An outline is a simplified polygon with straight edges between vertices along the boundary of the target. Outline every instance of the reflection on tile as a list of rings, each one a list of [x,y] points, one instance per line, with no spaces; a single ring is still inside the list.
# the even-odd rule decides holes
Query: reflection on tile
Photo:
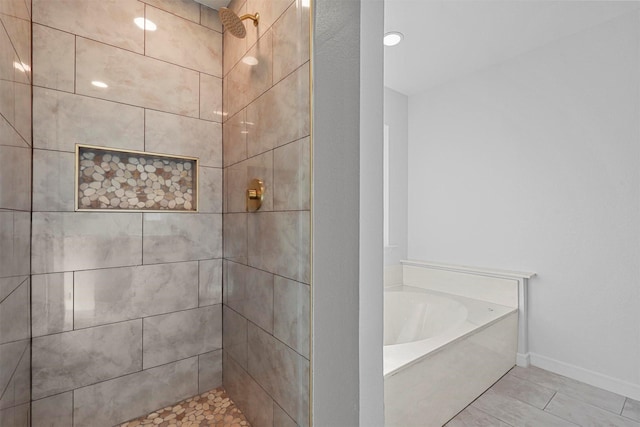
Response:
[[[32,268],[33,274],[135,265],[142,264],[142,228],[141,213],[119,213],[115,215],[110,213],[56,213],[52,212],[44,213],[34,212],[32,224],[33,229],[32,244]]]
[[[228,96],[225,108],[230,116],[235,114],[267,90],[272,84],[272,41],[271,32],[269,32],[256,43],[247,53],[244,57],[251,57],[258,61],[254,66],[255,61],[247,61],[248,63],[241,61],[229,72],[228,79]]]
[[[206,120],[222,122],[223,107],[222,106],[222,79],[217,77],[207,75],[200,73],[200,118]]]
[[[144,6],[141,2],[119,1],[109,1],[93,2],[89,5],[83,0],[32,0],[34,12],[33,21],[37,23],[57,28],[63,31],[76,34],[114,46],[140,53],[144,53],[144,32],[133,23],[134,18],[144,16]]]
[[[132,321],[41,337],[33,338],[33,366],[33,398],[37,399],[138,371],[142,368],[142,319]]]
[[[544,387],[528,381],[524,381],[515,377],[508,373],[491,387],[495,391],[510,396],[536,407],[543,410],[555,393],[555,390]]]
[[[204,26],[216,31],[222,33],[223,29],[219,16],[216,10],[212,9],[209,7],[201,5],[201,10],[200,23]]]
[[[74,211],[74,192],[75,186],[74,175],[75,167],[74,162],[76,156],[72,153],[35,149],[33,152],[33,211]]]
[[[632,419],[636,421],[640,421],[640,401],[632,400],[634,399],[627,398],[625,404],[623,408],[622,415],[625,417]]]
[[[243,412],[252,426],[260,427],[263,426],[274,426],[273,409],[273,401],[263,388],[258,385],[252,377],[245,371],[224,351],[223,354],[223,369],[224,385],[227,392],[231,398]]]
[[[203,354],[198,356],[198,393],[203,393],[218,387],[222,385],[222,350],[218,350]]]
[[[29,274],[30,252],[30,219],[31,215],[29,212],[7,211],[0,211],[0,254],[0,270],[3,276],[13,276]]]
[[[225,214],[223,226],[224,228],[223,236],[224,242],[224,258],[233,261],[241,263],[247,263],[247,220],[248,214],[242,213],[236,214]]]
[[[201,167],[198,186],[199,196],[199,211],[202,213],[222,213],[222,169],[217,168]]]
[[[32,276],[32,295],[31,308],[32,330],[33,336],[39,336],[73,330],[73,272],[66,272]]]
[[[27,276],[14,276],[12,277],[0,278],[0,302],[2,301],[10,294],[20,285],[30,277]]]
[[[224,123],[223,128],[223,158],[225,167],[247,158],[247,147],[246,142],[248,133],[245,118],[245,110],[243,110]]]
[[[145,117],[145,146],[147,151],[168,154],[199,157],[201,166],[222,167],[222,130],[220,124],[202,120],[188,118],[170,114],[147,110]]]
[[[639,427],[640,423],[628,419],[572,398],[561,393],[556,393],[552,400],[544,410],[573,423],[585,427],[598,427],[602,426],[621,427]]]
[[[223,308],[223,336],[224,350],[228,356],[234,359],[242,368],[247,369],[247,320],[226,305]]]
[[[39,400],[34,401],[32,405],[32,427],[68,427],[73,425],[73,392],[67,392]]]
[[[213,260],[203,260],[199,261],[199,306],[204,306],[222,303],[222,259],[215,259]]]
[[[0,344],[27,339],[30,337],[30,321],[29,317],[30,295],[30,280],[26,280],[4,300],[0,304]]]
[[[143,350],[144,369],[219,349],[222,347],[222,315],[221,304],[152,317],[144,318]]]
[[[34,111],[34,147],[45,149],[74,152],[76,143],[142,151],[144,147],[144,110],[140,108],[52,90],[43,89],[35,87],[33,105]]]
[[[515,376],[549,388],[554,389],[577,398],[587,403],[610,411],[616,413],[620,413],[623,407],[625,399],[624,397],[608,391],[559,375],[541,369],[536,367],[522,368],[517,366],[510,372]]]
[[[31,22],[27,19],[22,19],[5,15],[1,15],[0,20],[3,24],[17,56],[17,62],[26,66],[26,73],[16,73],[17,77],[21,74],[27,78],[19,80],[23,83],[29,83],[31,76],[31,69],[33,68],[31,65]],[[13,60],[10,65],[13,66]]]
[[[282,145],[309,135],[309,64],[307,63],[272,88],[255,102],[247,107],[247,121],[254,124],[249,132],[247,142],[249,155],[260,152]],[[279,126],[273,126],[276,122]]]
[[[74,272],[74,313],[75,329],[122,321],[197,307],[198,301],[198,267],[197,262],[177,263]]]
[[[10,381],[10,379],[24,354],[29,350],[29,340],[24,340],[22,341],[16,341],[4,344],[0,344],[0,390],[5,390]]]
[[[0,208],[25,211],[30,211],[31,199],[31,149],[19,147],[3,146],[0,145],[0,159],[2,163],[0,170]]]
[[[489,389],[472,404],[475,408],[491,414],[501,420],[513,426],[526,426],[565,427],[576,426],[551,414],[539,410],[529,405],[514,398],[497,393]]]
[[[222,214],[144,213],[144,248],[143,258],[145,264],[197,260],[217,258],[222,256]]]
[[[82,388],[74,391],[74,421],[76,426],[109,427],[174,403],[198,393],[197,383],[198,377],[197,357],[187,359],[158,367]]]
[[[197,23],[200,19],[200,10],[199,5],[192,0],[143,0],[143,2],[163,10],[184,18]]]
[[[478,409],[472,406],[468,406],[454,418],[445,425],[445,427],[509,427],[509,425]]]
[[[222,37],[220,33],[152,7],[146,7],[146,18],[157,24],[158,30],[147,32],[145,43],[146,48],[145,55],[222,78]]]
[[[273,205],[275,210],[310,210],[310,151],[309,136],[298,141],[285,145],[274,150]]]
[[[269,332],[273,331],[273,297],[274,278],[272,274],[243,265],[232,262],[226,262],[224,297],[224,303],[236,311],[240,314]]]
[[[309,259],[310,247],[309,231],[310,217],[309,211],[295,211],[291,212],[266,212],[250,215],[248,221],[248,235],[262,237],[252,242],[248,249],[249,265],[305,283],[309,283],[310,277]]]
[[[76,93],[90,96],[198,118],[199,112],[199,73],[175,65],[82,38],[76,38]],[[108,84],[109,88],[101,88],[91,85],[95,79]]]
[[[73,92],[75,83],[75,36],[52,28],[34,24],[33,27],[33,73],[34,85],[69,92]]]
[[[308,285],[286,279],[275,275],[274,284],[274,336],[304,356],[309,358],[309,341],[310,329],[309,325],[310,313],[310,290]]]
[[[309,362],[304,358],[259,328],[249,322],[248,329],[248,340],[249,344],[248,357],[248,372],[300,426],[309,426],[309,406],[308,402],[309,392]]]
[[[309,11],[309,7],[303,7],[302,0],[296,0],[278,20],[273,27],[273,76],[274,82],[278,82],[301,65],[309,60],[309,26],[310,20]]]
[[[281,408],[274,401],[273,410],[273,426],[284,427],[298,427],[298,424]]]
[[[273,210],[274,178],[274,167],[273,152],[270,151],[258,156],[250,158],[227,168],[226,199],[226,212],[244,212],[246,209],[246,193],[248,186],[253,179],[259,179],[263,181],[265,189],[263,195],[263,200],[260,212]]]

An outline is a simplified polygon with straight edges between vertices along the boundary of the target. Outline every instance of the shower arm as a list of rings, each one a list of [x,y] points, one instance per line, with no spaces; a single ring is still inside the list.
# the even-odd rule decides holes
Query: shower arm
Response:
[[[247,19],[251,19],[253,22],[254,26],[256,26],[257,28],[259,21],[259,13],[254,14],[256,15],[250,14],[246,14],[239,17],[240,21],[243,21]]]

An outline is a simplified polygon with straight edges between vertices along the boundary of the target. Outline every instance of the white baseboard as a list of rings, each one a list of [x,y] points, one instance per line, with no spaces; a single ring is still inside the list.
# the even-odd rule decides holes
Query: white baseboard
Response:
[[[530,355],[529,353],[524,354],[520,353],[516,353],[516,364],[517,366],[525,368],[530,366],[531,362]]]
[[[529,353],[531,365],[583,382],[590,385],[604,389],[635,400],[640,400],[640,384],[636,384],[632,383],[573,365],[534,353]]]

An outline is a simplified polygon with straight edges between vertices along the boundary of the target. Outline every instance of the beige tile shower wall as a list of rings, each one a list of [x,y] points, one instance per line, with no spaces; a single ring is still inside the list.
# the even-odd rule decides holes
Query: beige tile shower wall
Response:
[[[191,0],[33,0],[34,145],[32,262],[33,380],[33,425],[111,426],[222,384],[222,34],[215,12]],[[74,212],[74,152],[76,143],[200,158],[200,213]],[[146,33],[134,24],[134,18],[145,16],[157,25],[157,31]],[[9,200],[15,205],[27,203],[14,193]],[[109,84],[104,90],[91,84],[95,79]],[[18,150],[23,136],[11,139]],[[21,125],[11,122],[11,129],[19,130]],[[14,347],[10,357],[22,350]],[[3,284],[7,289],[20,284]],[[19,169],[19,160],[11,162]]]
[[[254,427],[309,426],[309,377],[310,361],[309,336],[310,260],[310,123],[309,9],[302,0],[239,0],[229,6],[238,13],[260,13],[260,23],[257,28],[245,22],[248,33],[246,39],[238,39],[227,33],[223,37],[224,108],[223,143],[224,184],[224,334],[224,386]],[[263,179],[266,190],[262,207],[257,213],[245,213],[245,194],[248,182],[254,178]],[[242,60],[250,57],[259,62],[254,65]]]
[[[30,251],[31,167],[32,145],[31,124],[31,33],[30,0],[1,0],[0,5],[0,427],[28,427],[31,395],[30,370],[30,280],[29,255]]]

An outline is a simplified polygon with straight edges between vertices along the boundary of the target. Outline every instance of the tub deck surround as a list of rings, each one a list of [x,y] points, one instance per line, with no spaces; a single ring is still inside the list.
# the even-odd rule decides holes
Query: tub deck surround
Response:
[[[416,304],[430,304],[434,296],[442,301],[436,301],[435,304],[445,304],[447,300],[459,303],[463,310],[461,319],[451,318],[451,325],[442,325],[438,334],[425,339],[405,343],[384,345],[384,376],[393,375],[402,369],[407,368],[441,349],[446,345],[463,339],[501,320],[507,316],[517,312],[516,308],[501,305],[459,296],[408,286],[398,286],[386,289],[385,304],[389,294],[407,294],[414,300],[423,295],[427,296],[425,300]],[[387,307],[385,307],[385,316],[387,316]],[[397,307],[398,311],[403,308]]]
[[[425,262],[403,261],[400,269],[396,265],[385,272],[385,318],[385,344],[384,351],[385,423],[386,427],[438,427],[443,425],[480,395],[515,365],[519,339],[519,319],[522,315],[518,304],[525,299],[526,281],[534,275]],[[399,325],[403,320],[393,320],[394,316],[414,321],[408,325]],[[407,307],[397,307],[404,303]]]

